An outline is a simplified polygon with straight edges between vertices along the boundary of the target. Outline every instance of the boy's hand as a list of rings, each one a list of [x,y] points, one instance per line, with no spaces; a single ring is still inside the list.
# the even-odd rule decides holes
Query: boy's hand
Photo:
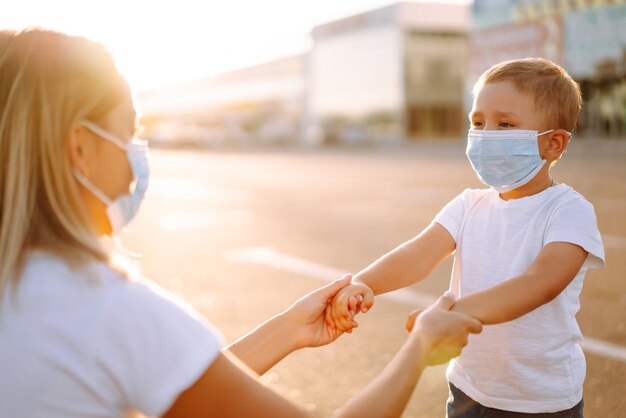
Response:
[[[410,332],[411,332],[415,323],[416,319],[423,310],[424,309],[416,309],[409,313],[409,314],[406,320],[405,327],[409,333]]]
[[[337,339],[342,333],[334,327],[330,327],[326,320],[326,311],[329,307],[330,302],[335,294],[342,288],[350,284],[351,278],[351,274],[346,274],[341,278],[330,283],[302,297],[296,302],[286,311],[281,315],[288,320],[285,326],[293,327],[294,331],[294,335],[298,336],[298,348],[305,347],[315,347],[325,345]]]
[[[335,296],[326,312],[326,316],[329,326],[334,326],[340,331],[350,333],[353,328],[358,327],[358,323],[354,319],[355,315],[360,312],[366,313],[373,305],[374,301],[374,293],[368,286],[362,283],[353,282],[339,291]]]

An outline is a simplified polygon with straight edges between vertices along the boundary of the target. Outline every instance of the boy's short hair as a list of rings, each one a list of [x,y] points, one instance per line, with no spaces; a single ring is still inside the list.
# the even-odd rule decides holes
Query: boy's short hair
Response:
[[[475,97],[482,86],[500,81],[511,81],[521,93],[530,95],[534,100],[536,105],[545,116],[545,120],[548,129],[564,129],[570,132],[574,130],[578,116],[582,106],[582,98],[579,86],[563,68],[549,60],[541,58],[527,58],[501,62],[486,70],[474,86],[473,91]]]

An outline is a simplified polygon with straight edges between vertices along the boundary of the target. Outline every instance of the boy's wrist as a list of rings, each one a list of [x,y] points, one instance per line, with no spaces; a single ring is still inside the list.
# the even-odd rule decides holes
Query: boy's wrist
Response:
[[[368,289],[373,293],[374,293],[372,287],[358,278],[353,278],[351,282],[352,286],[353,285],[364,287]]]

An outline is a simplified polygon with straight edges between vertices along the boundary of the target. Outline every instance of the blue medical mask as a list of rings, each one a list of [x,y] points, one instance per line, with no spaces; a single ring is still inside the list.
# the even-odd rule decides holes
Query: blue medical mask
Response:
[[[532,180],[547,162],[540,157],[538,146],[538,137],[554,131],[550,130],[539,133],[534,130],[479,130],[469,129],[466,153],[474,170],[477,174],[480,181],[490,186],[500,193],[504,193],[520,187]]]
[[[84,120],[80,124],[85,127],[102,138],[114,144],[127,153],[127,157],[135,180],[135,184],[132,193],[123,195],[114,200],[110,198],[105,194],[89,180],[76,170],[72,170],[76,179],[100,200],[106,205],[106,211],[113,231],[113,235],[117,235],[136,215],[138,211],[148,186],[149,180],[149,168],[147,156],[148,152],[148,146],[146,141],[136,138],[127,143],[90,121]]]

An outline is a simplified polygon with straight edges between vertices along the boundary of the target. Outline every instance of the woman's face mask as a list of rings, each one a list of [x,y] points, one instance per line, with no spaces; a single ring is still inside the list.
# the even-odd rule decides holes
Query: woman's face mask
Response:
[[[85,127],[100,137],[114,144],[126,152],[127,156],[135,181],[134,189],[132,193],[123,195],[113,200],[110,198],[89,180],[76,170],[74,168],[73,173],[77,180],[91,192],[95,196],[106,205],[106,210],[109,221],[111,225],[113,235],[119,234],[124,227],[136,216],[148,186],[149,180],[149,167],[147,158],[148,150],[148,146],[146,141],[135,138],[130,142],[127,143],[116,136],[103,129],[93,122],[84,119],[80,124]]]
[[[469,129],[466,153],[471,164],[479,179],[485,184],[490,186],[500,193],[504,193],[525,185],[535,177],[547,162],[540,157],[537,137],[555,131],[551,130],[539,133],[533,130],[481,130]]]

